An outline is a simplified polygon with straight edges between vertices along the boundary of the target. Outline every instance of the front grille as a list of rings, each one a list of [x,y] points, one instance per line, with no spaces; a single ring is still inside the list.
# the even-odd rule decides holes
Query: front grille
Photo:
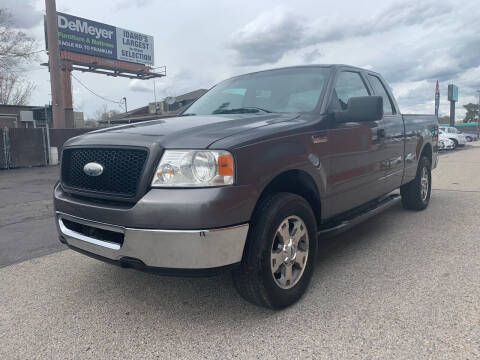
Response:
[[[96,239],[109,242],[116,243],[122,246],[124,239],[124,234],[108,230],[93,227],[72,221],[65,219],[61,219],[65,227],[71,230],[86,236]]]
[[[73,148],[71,149],[64,149],[62,157],[62,184],[67,187],[75,190],[99,193],[122,197],[133,197],[136,195],[138,186],[142,172],[148,153],[146,149],[106,148]],[[90,176],[84,173],[84,166],[90,162],[94,162],[103,166],[103,173],[98,176]]]

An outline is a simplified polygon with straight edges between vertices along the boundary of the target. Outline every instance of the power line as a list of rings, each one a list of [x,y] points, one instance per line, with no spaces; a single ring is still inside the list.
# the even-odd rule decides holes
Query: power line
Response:
[[[105,101],[123,105],[124,103],[125,102],[119,101],[115,101],[107,98],[96,93],[84,84],[77,78],[72,74],[70,75],[82,86],[87,90],[96,96],[104,100]]]

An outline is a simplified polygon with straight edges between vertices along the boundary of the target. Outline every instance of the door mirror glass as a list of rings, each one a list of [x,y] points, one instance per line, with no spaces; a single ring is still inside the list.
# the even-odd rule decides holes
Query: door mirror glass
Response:
[[[380,96],[362,96],[360,97],[353,97],[349,98],[346,110],[333,112],[336,122],[342,123],[351,122],[368,122],[380,120],[383,118],[383,98]]]

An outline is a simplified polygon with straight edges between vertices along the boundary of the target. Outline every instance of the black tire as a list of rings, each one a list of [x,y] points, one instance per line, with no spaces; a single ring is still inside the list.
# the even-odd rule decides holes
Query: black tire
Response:
[[[453,149],[456,149],[458,146],[458,141],[457,140],[452,138],[453,139],[449,139],[452,140],[454,142],[454,146]]]
[[[400,187],[401,194],[402,204],[405,209],[414,210],[424,210],[428,206],[430,198],[431,192],[431,165],[429,160],[424,156],[422,156],[419,162],[416,176],[414,180]],[[425,197],[422,191],[423,184],[422,179],[424,174],[425,169],[428,181],[428,189]]]
[[[466,139],[468,142],[472,142],[472,138],[469,136],[467,136]]]
[[[305,199],[297,195],[289,193],[277,193],[265,199],[256,210],[251,222],[246,246],[244,252],[242,263],[238,269],[231,271],[235,287],[242,297],[253,304],[277,310],[285,308],[299,300],[306,291],[314,269],[317,247],[317,227],[315,217],[311,208]],[[284,220],[293,216],[300,218],[305,225],[308,236],[308,254],[304,268],[293,287],[286,289],[280,287],[274,277],[271,267],[271,252],[277,235],[277,230]],[[303,237],[303,241],[307,243],[307,237]]]

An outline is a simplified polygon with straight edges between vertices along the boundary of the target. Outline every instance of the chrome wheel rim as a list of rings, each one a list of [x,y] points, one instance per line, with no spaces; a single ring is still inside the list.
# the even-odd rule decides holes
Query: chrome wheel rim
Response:
[[[283,289],[289,289],[295,286],[301,278],[307,265],[309,249],[309,237],[306,225],[302,219],[297,216],[289,216],[282,221],[276,231],[273,240],[271,251],[270,262],[271,272],[276,285]]]
[[[422,201],[426,201],[428,195],[429,185],[428,171],[426,167],[423,167],[421,181],[421,197]]]

